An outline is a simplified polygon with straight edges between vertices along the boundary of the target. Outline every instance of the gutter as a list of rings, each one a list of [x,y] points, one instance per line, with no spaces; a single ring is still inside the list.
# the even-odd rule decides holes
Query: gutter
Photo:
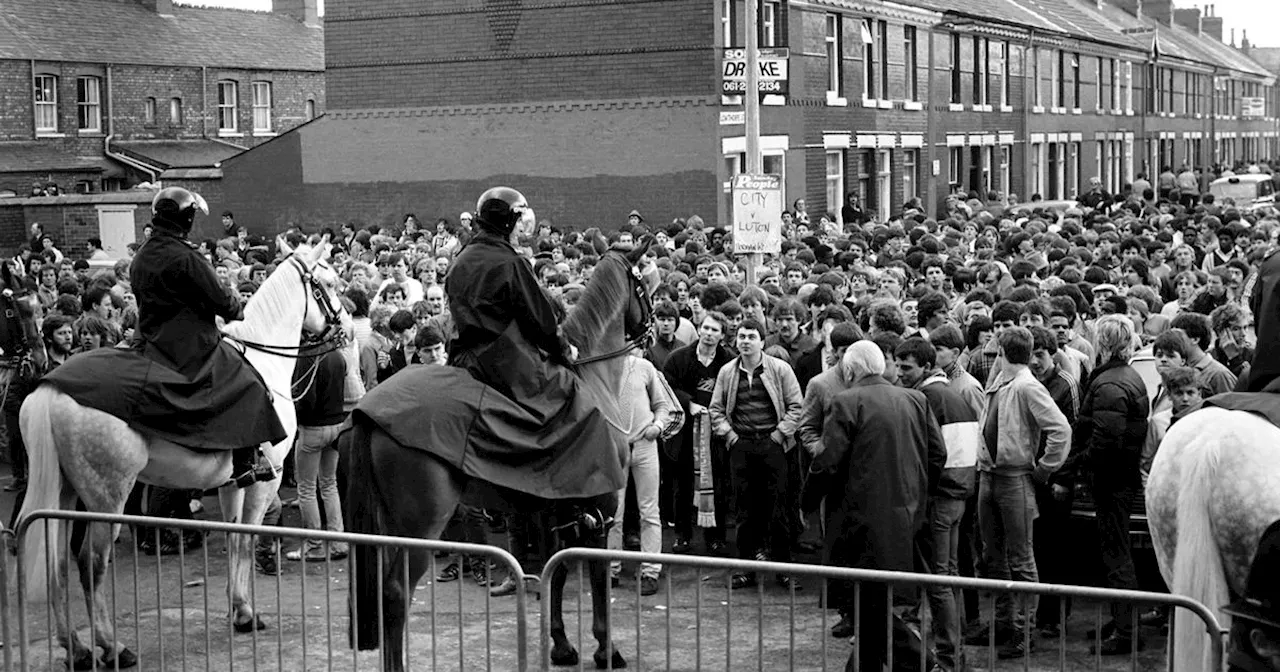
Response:
[[[104,139],[104,153],[107,157],[131,167],[150,176],[150,182],[154,184],[158,182],[158,171],[151,168],[135,160],[115,152],[111,148],[111,141],[114,136],[114,110],[112,64],[107,64],[106,70],[107,104],[108,109],[107,118],[107,134]]]

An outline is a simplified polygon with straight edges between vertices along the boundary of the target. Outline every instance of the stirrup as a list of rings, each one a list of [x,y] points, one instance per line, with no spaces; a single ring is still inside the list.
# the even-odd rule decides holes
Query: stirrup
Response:
[[[260,461],[253,468],[238,475],[233,474],[231,482],[241,489],[249,487],[258,482],[265,482],[277,479],[277,473],[273,467]]]

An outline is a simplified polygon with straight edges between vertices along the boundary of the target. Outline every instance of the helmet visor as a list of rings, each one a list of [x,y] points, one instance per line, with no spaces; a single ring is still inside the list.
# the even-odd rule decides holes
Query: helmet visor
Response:
[[[194,197],[194,207],[207,216],[209,212],[208,204],[202,196],[197,193],[192,192],[192,196]]]

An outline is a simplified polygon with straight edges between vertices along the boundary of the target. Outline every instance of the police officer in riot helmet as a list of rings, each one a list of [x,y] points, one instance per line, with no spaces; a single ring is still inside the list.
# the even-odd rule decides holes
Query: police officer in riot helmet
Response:
[[[232,480],[239,488],[277,477],[275,471],[260,454],[259,445],[283,440],[286,434],[275,412],[270,392],[238,351],[223,340],[215,319],[236,320],[242,312],[238,296],[220,283],[213,268],[188,239],[198,212],[208,215],[208,206],[200,195],[183,188],[171,187],[159,191],[152,203],[154,234],[140,247],[130,266],[131,283],[138,305],[137,346],[149,360],[186,376],[204,407],[197,408],[194,401],[170,397],[153,408],[140,410],[170,414],[185,427],[196,427],[191,447],[232,446]],[[239,399],[220,399],[234,389]],[[236,413],[218,412],[235,406]]]

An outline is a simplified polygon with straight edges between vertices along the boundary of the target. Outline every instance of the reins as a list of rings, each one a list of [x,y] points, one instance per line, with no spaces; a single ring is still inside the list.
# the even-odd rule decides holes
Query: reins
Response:
[[[223,333],[222,337],[249,350],[290,359],[318,358],[341,349],[347,345],[347,338],[341,329],[335,330],[331,328],[340,324],[339,311],[332,306],[328,297],[316,283],[313,275],[306,265],[295,256],[289,258],[301,277],[304,296],[304,312],[303,321],[305,322],[309,308],[307,297],[308,289],[315,299],[325,319],[328,328],[325,335],[319,342],[295,345],[281,345],[258,343]]]

